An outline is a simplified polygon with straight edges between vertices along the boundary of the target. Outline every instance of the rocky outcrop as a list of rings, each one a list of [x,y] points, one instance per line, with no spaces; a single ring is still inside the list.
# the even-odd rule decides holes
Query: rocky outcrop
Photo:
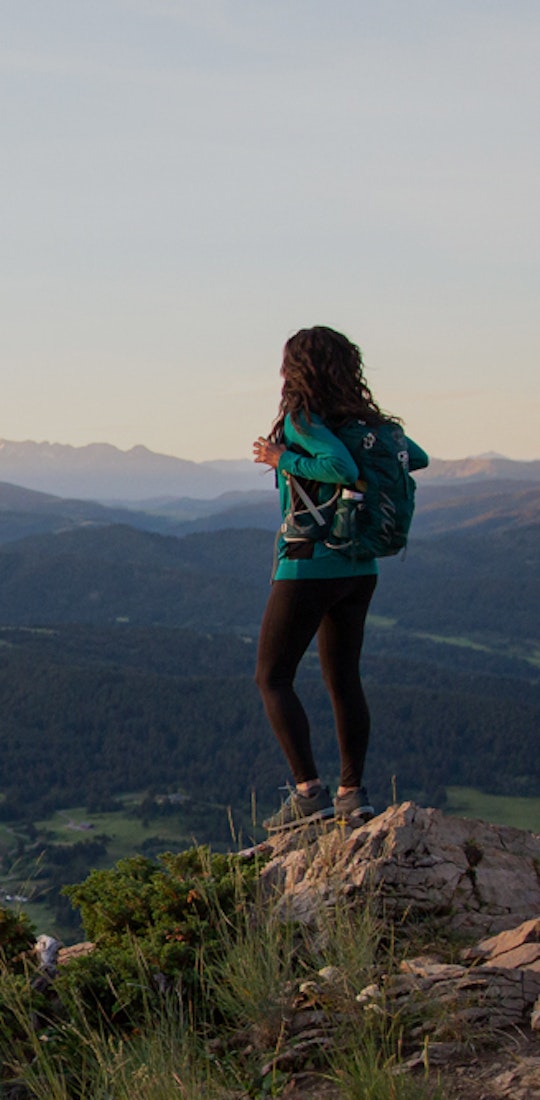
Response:
[[[410,1046],[402,1070],[442,1065],[450,1076],[457,1065],[454,1096],[478,1096],[469,1073],[472,1065],[482,1077],[489,1097],[529,1100],[540,1095],[540,1061],[536,1037],[540,1031],[540,836],[522,830],[448,816],[435,809],[423,809],[410,802],[390,808],[366,825],[306,826],[270,839],[266,847],[269,859],[261,874],[281,914],[317,928],[321,912],[344,897],[354,906],[370,899],[378,914],[415,938],[415,924],[431,927],[435,941],[454,941],[454,962],[441,955],[403,957],[399,968],[376,974],[376,980],[355,995],[359,1010],[414,1023],[407,1028]],[[337,1005],[332,1005],[331,987],[340,977],[325,975],[324,989],[312,990],[311,1010],[317,1010],[321,1035],[333,1034]],[[510,1036],[510,1051],[482,1068],[477,1054],[496,1039],[500,1053],[504,1049],[503,1035]],[[522,1042],[532,1043],[530,1056],[520,1056]],[[456,944],[460,941],[467,945],[455,959]],[[296,1010],[306,1010],[299,998]]]
[[[432,917],[451,930],[473,938],[496,934],[540,915],[540,837],[519,829],[443,815],[441,811],[406,803],[391,807],[368,823],[356,828],[344,824],[325,829],[310,825],[273,838],[267,843],[271,859],[263,871],[263,881],[279,890],[279,906],[295,918],[309,924],[315,919],[317,907],[339,896],[374,895],[382,912],[394,920]]]
[[[269,856],[260,873],[269,908],[306,925],[309,939],[324,941],[325,917],[341,899],[354,909],[368,902],[378,928],[396,927],[400,952],[381,951],[352,975],[345,966],[326,965],[306,981],[297,976],[284,984],[273,1043],[259,1043],[254,1025],[209,1042],[213,1055],[252,1057],[260,1050],[259,1077],[264,1081],[277,1072],[290,1078],[283,1095],[302,1100],[323,1096],[336,1100],[340,1093],[324,1080],[325,1056],[338,1045],[345,1021],[360,1036],[373,1013],[391,1028],[397,1021],[402,1035],[401,1062],[394,1072],[427,1072],[431,1066],[451,1085],[447,1095],[457,1100],[535,1100],[540,1094],[540,837],[522,830],[453,817],[409,803],[391,807],[367,824],[315,824],[276,836],[255,850]],[[41,964],[33,986],[47,992],[58,966],[93,950],[90,942],[62,950],[53,937],[41,936],[36,944]],[[158,988],[171,989],[169,980],[159,974],[153,976]],[[419,954],[420,944],[429,942],[430,954]]]
[[[417,1033],[435,1040],[431,1050],[432,1061],[438,1052],[438,1047],[465,1040],[471,1027],[489,1032],[534,1020],[537,1001],[540,997],[540,920],[526,922],[510,932],[505,932],[461,952],[463,963],[446,964],[435,958],[421,956],[402,960],[398,974],[383,976],[380,983],[369,986],[356,999],[367,1008],[383,1003],[393,1015],[404,1009],[411,1010],[415,1003],[427,1006],[426,1018]]]

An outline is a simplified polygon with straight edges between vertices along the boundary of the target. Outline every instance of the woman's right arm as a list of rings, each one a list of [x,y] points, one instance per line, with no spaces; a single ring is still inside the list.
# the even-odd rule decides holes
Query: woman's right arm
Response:
[[[284,436],[286,448],[280,457],[277,468],[280,474],[288,474],[305,479],[334,484],[353,484],[358,477],[358,468],[347,447],[322,422],[318,417],[309,423],[303,419],[297,428],[287,415],[285,422]],[[298,447],[303,453],[288,448],[292,446]]]

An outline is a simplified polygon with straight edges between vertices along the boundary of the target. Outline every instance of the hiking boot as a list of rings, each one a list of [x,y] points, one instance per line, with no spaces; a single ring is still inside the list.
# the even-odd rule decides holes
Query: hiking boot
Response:
[[[306,823],[329,818],[334,816],[334,806],[327,787],[319,787],[312,794],[304,795],[294,788],[278,811],[263,823],[263,827],[269,832],[276,832],[289,830],[300,826]]]
[[[350,819],[365,822],[371,820],[375,815],[375,811],[373,806],[370,802],[366,789],[362,787],[352,790],[342,796],[336,795],[334,802],[335,814],[336,818]]]

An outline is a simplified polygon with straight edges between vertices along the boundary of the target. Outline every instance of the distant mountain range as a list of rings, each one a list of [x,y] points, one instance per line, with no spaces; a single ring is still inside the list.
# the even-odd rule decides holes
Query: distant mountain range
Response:
[[[424,471],[420,471],[417,475],[420,481],[449,480],[455,480],[466,479],[470,481],[486,480],[495,478],[500,479],[535,481],[540,481],[540,460],[526,461],[512,460],[498,454],[487,454],[458,460],[445,460],[432,458],[429,467]]]
[[[272,485],[272,478],[264,475],[264,471],[247,460],[208,462],[199,463],[153,452],[141,445],[124,452],[109,444],[92,444],[81,447],[57,444],[0,440],[0,480],[29,488],[62,496],[108,501],[135,501],[163,496],[210,498],[231,490],[243,491]]]
[[[247,459],[213,461],[199,463],[153,452],[141,445],[124,452],[109,444],[96,443],[81,447],[43,442],[0,440],[0,481],[63,497],[110,502],[136,503],[146,510],[149,500],[153,502],[158,498],[189,498],[203,500],[215,498],[225,493],[269,491],[275,482],[271,473]],[[494,479],[540,482],[540,461],[521,462],[490,454],[456,461],[433,459],[429,469],[419,475],[421,482],[463,480],[478,481]]]

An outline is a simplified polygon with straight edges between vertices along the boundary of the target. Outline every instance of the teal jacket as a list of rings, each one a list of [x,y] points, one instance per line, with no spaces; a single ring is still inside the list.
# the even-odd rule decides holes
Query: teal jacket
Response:
[[[320,483],[318,501],[320,505],[329,500],[338,484],[351,486],[359,476],[359,470],[347,447],[324,423],[320,417],[313,414],[310,424],[302,417],[300,429],[294,426],[289,415],[285,418],[283,442],[287,448],[280,458],[277,470],[277,478],[282,516],[287,516],[291,504],[288,474]],[[378,574],[378,566],[375,558],[361,561],[355,561],[327,547],[323,541],[315,542],[297,552],[303,556],[294,556],[295,552],[278,533],[276,560],[273,579],[317,579]],[[410,465],[412,470],[428,466],[428,455],[414,442],[408,438]],[[302,453],[295,451],[296,446]]]

